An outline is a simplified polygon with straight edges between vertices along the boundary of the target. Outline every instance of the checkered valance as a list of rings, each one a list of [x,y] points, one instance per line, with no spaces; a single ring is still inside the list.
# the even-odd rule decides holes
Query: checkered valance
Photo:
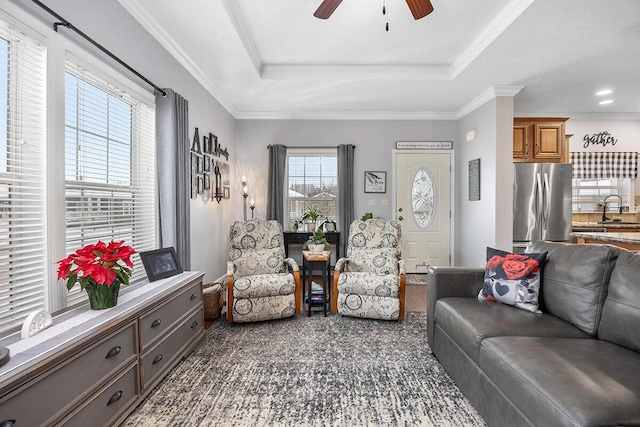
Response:
[[[570,159],[573,166],[573,178],[590,179],[615,178],[636,178],[638,174],[638,152],[570,152]]]

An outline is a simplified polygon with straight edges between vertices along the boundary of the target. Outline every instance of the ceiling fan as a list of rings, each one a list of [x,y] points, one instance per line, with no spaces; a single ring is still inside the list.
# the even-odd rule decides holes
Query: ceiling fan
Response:
[[[415,20],[420,19],[430,14],[434,9],[430,1],[431,0],[406,0],[408,6]],[[314,12],[314,16],[321,19],[328,19],[343,0],[323,0],[323,1],[316,11]]]

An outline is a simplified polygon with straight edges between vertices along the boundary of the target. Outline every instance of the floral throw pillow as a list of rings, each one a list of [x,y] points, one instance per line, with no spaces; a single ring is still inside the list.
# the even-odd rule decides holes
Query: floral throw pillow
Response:
[[[487,262],[483,287],[479,293],[478,299],[494,301],[514,306],[531,312],[540,313],[538,301],[541,273],[548,252],[540,253],[515,254],[487,247]]]

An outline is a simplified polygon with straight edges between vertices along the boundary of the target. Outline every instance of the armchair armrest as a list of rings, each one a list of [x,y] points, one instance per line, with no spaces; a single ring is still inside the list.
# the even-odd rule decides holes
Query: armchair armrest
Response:
[[[291,272],[299,272],[299,266],[295,260],[296,259],[291,258],[288,258],[284,259],[285,266],[286,265],[288,264],[288,266]]]
[[[345,257],[342,257],[337,260],[335,265],[334,268],[334,272],[339,272],[343,271],[344,267],[345,267],[349,260]]]
[[[235,274],[236,268],[235,264],[231,261],[227,261],[227,271],[226,275],[228,276],[232,276]]]
[[[441,298],[452,297],[459,297],[476,298],[483,285],[485,269],[481,268],[447,267],[432,267],[428,268],[427,287],[427,333],[428,342],[432,345],[435,326],[435,322],[434,313],[437,300]]]

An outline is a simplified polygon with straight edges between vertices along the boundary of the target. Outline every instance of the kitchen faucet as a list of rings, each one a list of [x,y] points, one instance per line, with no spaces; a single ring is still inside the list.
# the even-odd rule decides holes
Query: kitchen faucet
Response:
[[[619,213],[622,214],[622,199],[620,195],[616,194],[611,194],[607,196],[606,196],[603,202],[603,209],[602,222],[604,223],[608,219],[610,219],[606,217],[606,215],[607,199],[610,197],[617,197],[619,201]]]

